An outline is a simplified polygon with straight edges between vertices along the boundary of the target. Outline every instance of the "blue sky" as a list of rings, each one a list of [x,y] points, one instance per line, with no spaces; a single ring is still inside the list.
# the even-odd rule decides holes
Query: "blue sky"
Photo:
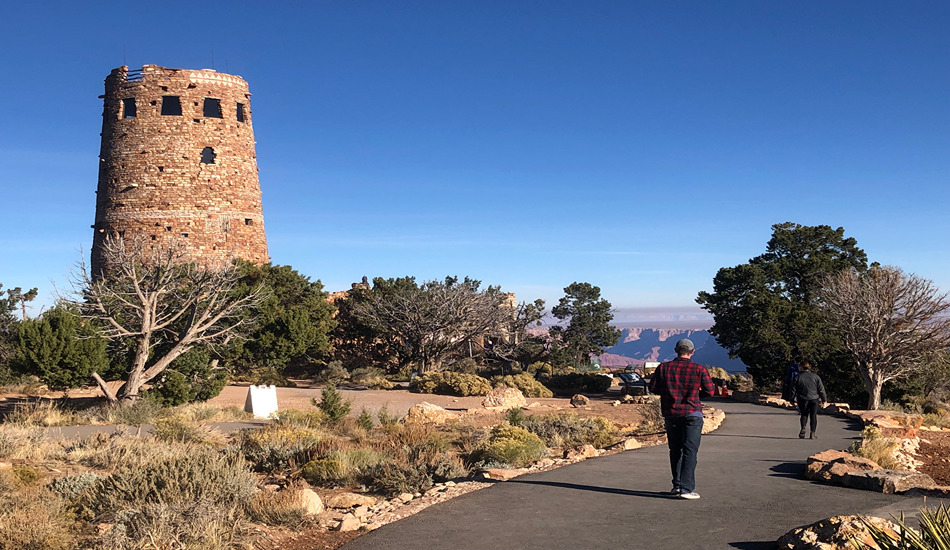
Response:
[[[6,288],[39,286],[44,305],[92,241],[103,80],[115,66],[152,64],[180,68],[210,68],[244,77],[250,84],[266,229],[273,263],[293,266],[331,290],[343,290],[363,276],[435,278],[466,275],[552,306],[574,280],[598,285],[623,319],[637,312],[690,314],[697,292],[710,289],[716,271],[761,254],[776,222],[843,226],[874,261],[901,267],[950,290],[950,189],[950,2],[712,2],[406,1],[137,3],[133,2],[54,2],[5,4],[0,10],[0,86],[0,173],[5,207],[0,218],[0,282]]]

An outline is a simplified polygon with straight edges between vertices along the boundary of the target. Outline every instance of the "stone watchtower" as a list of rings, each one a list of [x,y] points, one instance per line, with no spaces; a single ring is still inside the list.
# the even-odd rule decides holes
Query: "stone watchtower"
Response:
[[[239,77],[206,70],[171,69],[147,64],[140,70],[130,70],[125,66],[114,69],[105,81],[103,120],[97,199],[91,265],[95,277],[105,268],[100,248],[108,235],[144,239],[161,247],[180,242],[190,260],[204,266],[239,257],[259,264],[269,261],[264,227],[247,81]]]

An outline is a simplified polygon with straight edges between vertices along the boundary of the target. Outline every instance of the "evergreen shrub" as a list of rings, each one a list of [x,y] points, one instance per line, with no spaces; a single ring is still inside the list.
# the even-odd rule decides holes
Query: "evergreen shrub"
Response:
[[[502,386],[502,385],[514,388],[519,390],[523,393],[525,397],[534,398],[549,398],[553,397],[553,392],[546,387],[534,377],[527,373],[521,373],[513,375],[496,376],[492,378],[491,382],[494,387]]]
[[[414,378],[410,383],[410,391],[416,393],[423,393],[445,395],[469,396],[478,395],[487,395],[492,389],[491,383],[486,379],[476,375],[451,372],[430,372]]]

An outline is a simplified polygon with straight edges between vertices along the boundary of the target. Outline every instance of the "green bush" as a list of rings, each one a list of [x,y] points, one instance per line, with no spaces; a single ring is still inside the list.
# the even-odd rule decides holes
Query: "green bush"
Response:
[[[206,401],[218,395],[227,383],[227,372],[213,369],[210,354],[205,348],[195,348],[175,359],[170,365],[158,378],[152,388],[142,393],[147,397],[156,401],[165,406],[176,406],[196,401]]]
[[[338,487],[352,485],[372,471],[378,466],[392,460],[387,455],[368,449],[359,448],[334,451],[325,457],[306,463],[301,472],[302,477],[312,484],[327,487]]]
[[[330,385],[336,385],[349,379],[350,374],[343,365],[342,362],[337,360],[329,363],[319,372],[314,380],[318,383]]]
[[[546,387],[534,377],[527,373],[520,373],[515,375],[497,376],[492,378],[491,382],[494,387],[502,386],[502,385],[514,388],[519,390],[523,393],[525,397],[534,398],[549,398],[553,397],[553,392]]]
[[[540,437],[548,447],[576,447],[582,445],[589,444],[599,448],[606,447],[615,441],[616,426],[604,418],[582,418],[574,413],[554,414],[529,416],[519,423],[519,426]]]
[[[500,464],[517,468],[528,466],[547,455],[547,449],[541,438],[525,429],[507,424],[502,424],[495,427],[487,443],[471,457],[479,462],[490,464]]]
[[[425,469],[421,469],[412,464],[391,462],[382,464],[375,468],[370,475],[372,482],[372,486],[374,490],[387,495],[396,495],[402,493],[411,493],[422,492],[432,487],[434,483],[432,477]]]
[[[568,396],[580,393],[606,393],[612,384],[612,378],[597,374],[585,374],[573,373],[571,374],[561,374],[542,377],[540,381],[556,395],[564,396]]]
[[[535,362],[528,365],[526,372],[533,376],[552,375],[554,371],[553,367],[550,363],[544,362]]]
[[[486,395],[492,390],[491,383],[486,379],[476,375],[451,372],[430,372],[415,378],[410,382],[410,391],[416,393],[465,396]]]
[[[47,484],[47,488],[70,502],[76,501],[84,492],[106,476],[91,472],[84,472],[73,476],[68,476],[55,479]]]
[[[344,399],[335,386],[331,384],[325,387],[321,394],[321,398],[318,403],[314,398],[310,401],[322,411],[330,423],[337,423],[347,416],[351,410],[352,402]]]

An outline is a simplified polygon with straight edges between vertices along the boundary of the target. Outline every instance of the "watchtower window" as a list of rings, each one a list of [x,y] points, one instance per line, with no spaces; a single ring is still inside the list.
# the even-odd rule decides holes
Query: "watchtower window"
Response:
[[[209,98],[205,98],[203,106],[203,116],[210,118],[223,118],[219,99]]]
[[[213,148],[209,147],[204,147],[201,153],[201,163],[208,164],[214,164],[216,155],[214,152]]]
[[[238,122],[246,122],[246,108],[245,104],[241,103],[237,103],[236,113],[236,117]]]
[[[136,107],[135,98],[128,98],[126,99],[122,99],[122,118],[132,118],[136,117]]]
[[[244,224],[247,226],[252,226],[253,224],[253,220],[248,218],[247,217],[244,221]]]
[[[163,96],[162,99],[161,114],[168,116],[182,116],[182,111],[181,104],[179,96]]]

